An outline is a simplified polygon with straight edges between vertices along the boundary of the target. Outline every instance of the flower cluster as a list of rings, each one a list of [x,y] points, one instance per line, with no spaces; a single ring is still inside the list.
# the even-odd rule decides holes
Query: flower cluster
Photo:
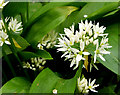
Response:
[[[5,0],[0,0],[0,9],[1,9],[10,1],[5,2]]]
[[[75,64],[77,65],[72,69],[76,69],[79,65],[79,63],[81,60],[85,60],[85,55],[89,55],[91,53],[87,52],[86,47],[87,46],[90,44],[94,44],[92,45],[96,46],[96,50],[94,52],[94,63],[96,63],[96,57],[100,57],[104,62],[105,60],[103,56],[103,54],[110,54],[110,52],[105,49],[110,48],[113,46],[109,46],[108,41],[108,37],[107,39],[108,34],[104,32],[106,28],[106,27],[101,26],[100,28],[99,23],[98,23],[95,25],[96,24],[92,24],[92,21],[88,22],[87,19],[84,24],[82,20],[80,24],[79,22],[79,28],[78,32],[77,29],[75,32],[74,28],[74,24],[69,28],[71,29],[67,28],[64,28],[64,30],[65,34],[60,34],[61,38],[58,38],[59,42],[58,45],[54,45],[59,48],[57,50],[65,53],[60,57],[65,57],[65,58],[70,60],[71,62],[70,68],[71,67]]]
[[[46,62],[46,60],[42,58],[39,58],[39,57],[37,58],[36,56],[35,58],[31,58],[31,62],[29,63],[29,62],[23,62],[23,68],[28,68],[35,71],[37,67],[38,68],[41,70],[43,69]],[[30,64],[31,63],[31,64]]]
[[[18,23],[18,22],[15,18],[14,20],[12,16],[11,18],[5,18],[5,23],[8,23],[8,30],[10,31],[11,30],[16,33],[18,33],[18,31],[21,31],[23,29],[21,23],[22,25],[22,22]],[[4,23],[2,19],[0,21],[0,46],[1,46],[5,43],[10,45],[9,39],[8,38],[9,36],[7,34],[7,30]],[[10,22],[7,21],[11,20],[10,21]]]
[[[56,41],[58,34],[58,33],[54,31],[52,31],[50,32],[42,38],[41,42],[40,40],[37,46],[39,49],[43,50],[44,47],[48,49],[54,47],[55,43],[56,45]]]
[[[89,93],[89,90],[95,92],[99,92],[94,89],[99,86],[99,84],[95,85],[97,84],[94,84],[96,80],[95,78],[91,83],[91,79],[89,79],[89,83],[86,78],[84,78],[80,80],[80,76],[77,81],[77,85],[79,92],[84,93]]]
[[[22,26],[22,22],[18,22],[17,19],[13,19],[13,16],[10,20],[8,27],[9,31],[11,29],[13,32],[18,33],[22,30],[23,30]]]

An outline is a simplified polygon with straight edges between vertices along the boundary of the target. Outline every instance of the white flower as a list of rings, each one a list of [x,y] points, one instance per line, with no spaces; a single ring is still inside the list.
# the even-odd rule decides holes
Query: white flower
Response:
[[[79,54],[76,54],[76,66],[72,69],[74,70],[79,66],[79,62],[82,60],[84,60],[86,59],[82,56],[85,55],[89,55],[90,53],[89,52],[85,52],[83,51],[85,46],[85,44],[81,39],[80,41],[80,50],[82,51],[77,50],[79,51],[75,51]]]
[[[88,24],[88,20],[85,20],[85,25],[81,20],[81,23],[79,23],[79,28],[80,32],[83,31],[84,31],[84,33],[85,35],[87,31],[88,34],[90,30],[91,32],[92,25],[93,27],[91,20]]]
[[[43,46],[39,43],[37,46],[39,49],[43,50]]]
[[[93,41],[93,37],[92,37],[89,39],[90,43],[94,42]]]
[[[57,90],[55,88],[53,91],[53,94],[57,94]]]
[[[2,28],[4,27],[5,28],[3,20],[1,18],[0,23],[0,30],[4,29]]]
[[[104,36],[109,34],[104,34],[104,30],[107,28],[102,26],[100,27],[99,28],[99,23],[96,24],[98,25],[93,25],[94,37],[95,40],[98,36]]]
[[[73,44],[75,40],[75,39],[74,35],[75,37],[74,32],[74,25],[73,25],[69,28],[71,29],[65,28],[64,27],[64,31],[66,35],[70,40]]]
[[[98,43],[96,46],[96,50],[93,52],[95,53],[94,56],[94,64],[96,61],[96,57],[100,57],[103,61],[105,61],[105,57],[104,59],[103,54],[110,54],[110,52],[105,50],[104,48],[99,47]]]
[[[42,58],[37,57],[29,59],[31,60],[31,64],[28,62],[23,62],[23,68],[28,68],[34,71],[37,69],[43,70],[41,69],[43,69],[46,62],[46,60]]]
[[[91,79],[89,79],[89,84],[86,78],[84,78],[81,80],[80,81],[80,76],[77,81],[77,85],[79,92],[84,93],[89,93],[89,89],[90,90],[94,92],[99,92],[94,89],[99,86],[99,84],[95,85],[97,84],[94,84],[96,80],[95,78],[91,83]]]
[[[4,32],[3,33],[3,29],[2,32],[0,29],[0,46],[3,46],[4,42],[5,43],[9,45],[12,44],[6,39],[8,39],[8,35]]]
[[[77,85],[79,92],[84,93],[88,93],[89,92],[88,87],[88,86],[87,83],[88,85],[87,79],[83,78],[84,79],[80,80],[80,76],[77,81]]]
[[[91,91],[95,92],[99,92],[94,89],[99,86],[99,84],[95,85],[97,84],[94,84],[96,80],[95,78],[91,83],[91,79],[89,79],[89,83],[88,87]]]
[[[19,33],[19,30],[20,32],[23,28],[22,27],[22,22],[18,22],[17,19],[13,19],[13,16],[10,20],[8,28],[10,31],[10,28],[13,32],[18,33]]]
[[[2,9],[4,6],[7,5],[7,4],[9,1],[5,2],[5,0],[0,0],[0,9]],[[5,3],[4,2],[5,2]]]
[[[0,21],[0,30],[4,30],[6,32],[5,26],[2,18]],[[6,24],[10,18],[11,17],[6,17],[5,20]]]
[[[74,36],[74,39],[75,43],[78,43],[80,39],[81,35],[77,30]]]
[[[38,43],[37,47],[42,50],[44,49],[43,46],[48,49],[54,47],[54,46],[56,43],[57,38],[58,34],[58,33],[53,30],[53,31],[50,32],[41,39]]]
[[[99,44],[98,39],[97,39],[93,41],[94,46],[95,45]]]
[[[102,38],[102,39],[100,44],[101,48],[112,48],[112,46],[109,46],[108,42],[108,38]]]

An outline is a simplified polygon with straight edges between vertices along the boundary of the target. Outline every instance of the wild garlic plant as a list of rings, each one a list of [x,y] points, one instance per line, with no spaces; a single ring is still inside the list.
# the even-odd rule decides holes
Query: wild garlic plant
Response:
[[[17,21],[17,19],[12,18],[14,17],[9,18],[11,17],[6,17],[5,19],[5,23],[8,23],[8,30],[11,31],[12,29],[12,32],[17,33],[21,33],[19,32],[23,29],[22,26],[22,22]],[[0,21],[0,46],[3,46],[4,43],[10,45],[11,44],[9,40],[9,37],[7,33],[7,30],[4,23],[2,19]],[[9,22],[9,20],[10,20],[10,21]]]
[[[75,70],[79,65],[81,60],[86,60],[85,57],[86,56],[90,55],[90,52],[86,50],[88,49],[86,48],[89,44],[93,44],[96,48],[93,52],[94,52],[94,63],[96,63],[96,58],[98,57],[104,61],[105,61],[105,58],[102,56],[105,54],[110,54],[110,53],[107,49],[112,47],[113,46],[109,46],[108,40],[107,35],[108,37],[108,33],[104,33],[104,32],[106,28],[107,27],[101,26],[100,28],[99,23],[95,24],[92,24],[92,21],[88,22],[88,19],[87,21],[86,19],[84,24],[82,20],[79,24],[78,22],[79,26],[79,30],[75,30],[74,28],[74,24],[69,28],[71,29],[67,28],[64,28],[64,30],[65,34],[60,34],[60,38],[58,38],[59,42],[58,45],[54,45],[59,48],[57,49],[58,53],[59,51],[65,53],[60,57],[65,57],[65,59],[71,61],[70,67],[71,67],[75,64],[76,66],[72,69]]]
[[[53,48],[56,43],[57,38],[58,34],[57,32],[53,31],[50,32],[42,38],[43,39],[39,41],[37,47],[39,48],[37,49],[44,50],[44,48],[51,49],[49,48]],[[30,63],[28,62],[23,62],[23,68],[28,68],[35,71],[35,70],[39,69],[42,70],[43,69],[46,62],[47,61],[43,58],[35,57],[36,58],[31,58],[31,62]]]

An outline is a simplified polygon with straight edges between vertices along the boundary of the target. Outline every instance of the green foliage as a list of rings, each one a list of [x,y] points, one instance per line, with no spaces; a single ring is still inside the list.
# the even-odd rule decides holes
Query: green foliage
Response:
[[[1,47],[0,48],[0,59],[2,56],[3,60],[4,58],[3,63],[6,59],[7,61],[10,65],[11,60],[8,59],[12,57],[6,56],[4,59],[5,56],[2,55],[2,49],[5,51],[6,55],[11,54],[10,56],[14,53],[16,57],[18,62],[22,65],[22,61],[26,61],[30,59],[30,58],[39,57],[43,58],[47,60],[54,60],[51,55],[48,51],[52,51],[52,49],[50,50],[42,50],[36,49],[37,47],[38,41],[40,41],[47,33],[52,31],[53,30],[54,30],[59,33],[61,33],[65,30],[63,29],[70,26],[74,23],[76,24],[82,20],[86,20],[86,19],[94,21],[96,20],[100,22],[100,23],[103,22],[103,26],[107,25],[106,31],[104,32],[109,33],[109,43],[112,47],[112,48],[108,50],[112,53],[110,55],[106,55],[102,56],[107,60],[103,61],[99,58],[97,58],[98,61],[108,69],[111,70],[110,73],[114,72],[114,78],[116,75],[120,75],[120,70],[119,72],[120,64],[118,55],[119,49],[118,51],[119,44],[118,46],[119,25],[120,23],[116,23],[119,21],[115,21],[115,23],[110,23],[108,22],[112,20],[110,19],[115,19],[117,13],[119,15],[118,2],[64,2],[36,3],[28,2],[10,2],[4,7],[2,11],[2,15],[5,17],[14,17],[18,16],[19,20],[22,21],[23,26],[23,30],[21,34],[17,34],[10,32],[13,43],[11,46],[5,44]],[[67,79],[61,78],[56,75],[53,71],[49,69],[49,67],[40,72],[34,72],[35,75],[39,75],[33,79],[33,75],[31,80],[33,81],[32,86],[31,84],[28,80],[23,77],[16,77],[5,83],[0,91],[0,93],[53,93],[52,90],[57,89],[59,94],[60,93],[74,93],[76,88],[76,81],[79,76],[81,76],[83,64],[81,64],[76,72],[76,73],[73,78]],[[120,86],[116,84],[118,83],[120,83],[119,79],[118,82],[114,83],[109,83],[112,85],[106,86],[105,84],[105,87],[98,90],[101,95],[104,91],[104,93],[115,94],[116,87]],[[90,46],[86,48],[93,56],[94,54],[93,49],[96,48],[92,45],[88,45]],[[15,71],[14,67],[16,70],[17,64],[13,64],[10,66],[15,65],[13,68],[10,67],[8,68],[14,69],[10,71]],[[15,53],[14,52],[11,47],[14,47],[13,45],[15,45]],[[7,69],[10,70],[6,67],[4,67],[4,71],[7,72]],[[26,73],[28,76],[31,75],[31,71],[30,73]],[[88,15],[87,18],[84,18],[84,15]],[[107,19],[106,21],[102,21],[101,19]],[[54,69],[56,67],[52,64],[49,64],[52,65]],[[102,80],[105,78],[98,78]],[[105,70],[107,69],[101,69],[102,70],[100,71]],[[77,25],[75,28],[78,29]],[[29,50],[31,49],[32,46],[32,50]],[[97,72],[96,70],[94,73]],[[61,65],[60,70],[62,66]],[[118,93],[120,93],[119,90]],[[103,74],[104,76],[104,71]],[[5,77],[5,72],[4,75]]]
[[[5,84],[4,85],[0,90],[0,92],[5,93],[28,93],[28,92],[30,88],[31,84],[28,80],[23,77],[16,77],[12,79]]]
[[[117,2],[113,3],[99,2],[91,2],[86,4],[85,4],[83,8],[79,11],[76,11],[71,14],[61,25],[57,27],[57,31],[59,32],[63,32],[64,28],[71,26],[73,23],[77,24],[78,23],[82,20],[88,19],[91,20],[95,20],[105,15],[114,10],[117,10],[118,4]],[[88,15],[88,17],[86,18],[84,18],[84,15]]]
[[[27,1],[26,3],[24,2],[25,3],[21,2],[11,2],[6,5],[8,6],[5,6],[2,12],[5,17],[12,16],[13,17],[19,14],[24,14],[25,16],[27,7]]]
[[[118,23],[114,24],[113,24],[107,27],[106,32],[109,33],[109,42],[112,47],[111,50],[110,48],[111,54],[109,55],[104,55],[104,57],[106,60],[107,61],[103,61],[99,58],[97,58],[99,62],[101,62],[105,67],[109,69],[115,73],[120,75],[119,71],[120,65],[120,63],[118,59],[118,30],[119,26],[118,28]],[[95,47],[91,45],[90,46],[89,45],[87,49],[93,56],[94,54],[94,52],[93,51]]]
[[[49,60],[53,59],[52,58],[51,56],[47,51],[43,50],[38,50],[35,52],[29,52],[25,51],[19,52],[19,54],[21,58],[21,60],[25,61],[26,60],[31,59],[29,58],[39,57]]]
[[[47,68],[39,74],[34,81],[30,89],[30,93],[53,93],[52,91],[55,89],[59,90],[58,91],[58,93],[74,93],[74,92],[76,85],[76,77],[75,77],[71,79],[65,79],[59,78],[56,74],[55,76],[55,72],[54,74],[50,69]]]
[[[69,7],[65,6],[67,7],[58,7],[51,10],[42,15],[38,18],[36,23],[31,26],[29,33],[28,31],[25,32],[27,32],[25,36],[26,40],[31,44],[35,44],[36,47],[36,43],[37,44],[39,40],[41,40],[43,36],[47,34],[47,33],[51,31],[55,28],[66,19],[67,16],[77,9],[76,7],[68,6]]]
[[[115,94],[114,90],[115,90],[116,85],[111,85],[106,87],[105,87],[99,90],[99,93],[102,93],[100,94],[104,93],[105,94],[106,93],[108,95],[114,95],[112,94],[116,95],[118,94]]]

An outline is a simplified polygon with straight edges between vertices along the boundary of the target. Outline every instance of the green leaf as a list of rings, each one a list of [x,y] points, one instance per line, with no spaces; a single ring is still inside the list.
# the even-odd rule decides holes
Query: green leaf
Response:
[[[116,95],[114,91],[116,87],[116,85],[110,85],[110,86],[102,88],[103,89],[98,90],[98,93],[105,93],[103,94],[107,93],[107,95],[114,95],[112,94]]]
[[[37,22],[31,26],[30,30],[26,35],[25,37],[28,42],[32,44],[36,44],[35,45],[37,44],[39,40],[41,40],[43,36],[47,34],[47,33],[51,31],[55,28],[66,19],[67,16],[77,9],[76,7],[68,6],[64,7],[58,7],[51,10],[40,16]]]
[[[3,86],[0,90],[0,92],[5,93],[28,93],[29,91],[29,89],[31,85],[31,83],[23,77],[16,77],[12,79],[5,84]]]
[[[38,12],[42,7],[42,4],[39,2],[34,3],[30,2],[28,3],[29,9],[29,18],[31,18],[33,19],[34,13]],[[32,19],[28,19],[30,20]]]
[[[3,12],[2,12],[5,18],[6,17],[11,17],[9,16],[13,17],[19,14],[25,14],[27,9],[27,3],[25,2],[10,2],[3,8]]]
[[[54,74],[56,73],[54,73],[48,68],[47,68],[43,70],[37,77],[34,81],[30,89],[30,93],[53,93],[51,92],[55,89],[57,89],[58,93],[74,93],[74,92],[76,85],[76,77],[75,77],[71,79],[65,79],[59,78],[59,77]]]
[[[25,26],[25,32],[28,27],[29,29],[29,27],[32,23],[36,22],[38,17],[43,14],[49,10],[54,8],[57,7],[64,6],[70,3],[71,2],[51,2],[47,4],[42,7],[39,8],[32,16],[28,21]],[[34,5],[36,4],[31,4]]]
[[[4,44],[1,48],[0,54],[0,58],[3,56],[2,51],[2,47],[5,51],[5,52],[7,55],[12,53],[12,52],[8,45]]]
[[[22,50],[23,50],[27,48],[30,44],[22,37],[18,35],[12,35],[12,36],[17,43],[20,47],[21,48],[16,48],[19,50],[17,51]]]
[[[29,45],[29,43],[22,37],[18,35],[11,36],[14,38],[13,41],[17,49],[17,51],[20,51],[26,49]],[[4,44],[2,48],[4,49],[7,55],[12,53],[11,48],[10,50],[10,45],[8,45]],[[0,52],[0,59],[3,55],[2,54],[2,49]]]
[[[117,9],[118,5],[118,3],[116,2],[112,3],[114,2],[111,3],[101,2],[92,2],[88,3],[84,6],[83,7],[80,11],[76,11],[74,12],[69,16],[67,18],[64,22],[59,25],[56,29],[57,32],[63,33],[64,29],[65,28],[70,27],[73,23],[77,24],[78,23],[82,20],[88,19],[93,20],[95,20],[103,16],[112,11]],[[84,18],[84,15],[88,15],[88,17],[86,18]],[[80,1],[79,3],[81,3]]]
[[[112,48],[108,50],[112,53],[110,55],[106,55],[102,56],[106,59],[106,61],[102,61],[101,59],[97,57],[97,60],[102,63],[105,67],[109,69],[113,72],[120,75],[120,70],[119,72],[120,64],[120,63],[118,59],[118,30],[119,26],[118,28],[118,23],[111,25],[107,27],[106,32],[109,33],[109,38],[108,36],[109,40],[109,44],[113,47]],[[93,53],[94,49],[95,51],[94,46],[91,46],[87,47],[87,50],[93,55],[94,55],[94,51]]]
[[[43,50],[38,50],[35,52],[31,52],[25,51],[19,52],[19,56],[22,58],[20,59],[24,61],[29,59],[31,59],[29,58],[40,57],[48,60],[52,60],[53,59],[49,53],[47,51]]]
[[[80,20],[89,19],[94,20],[99,18],[103,16],[112,11],[116,10],[118,7],[118,2],[93,2],[86,4],[80,11],[76,17],[76,18],[75,22],[79,22]],[[86,18],[84,18],[84,15],[88,15],[88,17]]]

